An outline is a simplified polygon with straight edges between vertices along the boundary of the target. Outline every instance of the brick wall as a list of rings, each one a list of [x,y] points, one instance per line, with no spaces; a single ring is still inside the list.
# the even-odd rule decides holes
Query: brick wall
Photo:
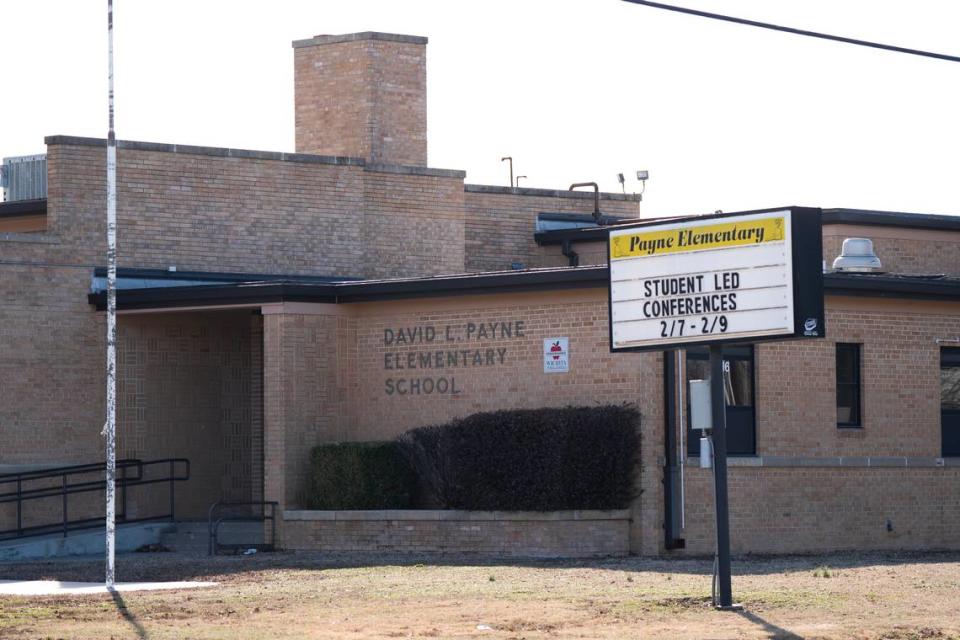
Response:
[[[368,440],[389,438],[410,428],[489,410],[630,401],[639,402],[642,391],[639,355],[610,354],[607,345],[607,324],[603,290],[585,292],[567,291],[357,305],[356,328],[357,375],[350,388],[350,412],[355,422],[350,439]],[[570,373],[552,374],[543,373],[543,340],[552,337],[569,337]],[[385,332],[416,331],[418,327],[425,331],[431,326],[437,337],[431,341],[398,344],[395,338],[390,345]]]
[[[187,457],[191,462],[191,480],[178,485],[178,517],[205,518],[210,505],[218,501],[249,501],[253,494],[254,466],[261,466],[255,451],[252,414],[251,312],[247,311],[224,312],[123,315],[118,325],[118,457],[149,459],[173,457]],[[157,485],[148,490],[136,489],[138,497],[155,496],[152,506],[134,501],[131,515],[154,508],[166,509],[166,486]],[[153,469],[154,476],[166,470]]]
[[[0,462],[7,464],[47,463],[66,464],[102,459],[103,443],[99,434],[104,420],[104,397],[105,319],[92,313],[84,297],[90,281],[90,270],[66,267],[10,264],[18,259],[44,259],[33,254],[37,246],[53,254],[45,265],[55,264],[62,253],[61,245],[0,242],[0,303],[3,309],[0,327],[0,428],[3,443],[0,449]]]
[[[426,38],[378,33],[361,33],[339,36],[322,36],[294,42],[296,148],[297,152],[358,157],[374,162],[422,166],[427,166],[426,78]]]
[[[592,242],[574,242],[570,248],[578,254],[578,262],[579,266],[600,265],[605,265],[608,259],[606,241]],[[538,266],[569,266],[569,258],[562,253],[562,244],[552,244],[538,247],[535,255],[530,261]]]
[[[409,511],[339,512],[293,511],[284,514],[284,548],[331,551],[468,554],[494,558],[513,557],[597,557],[626,555],[629,550],[629,511],[590,511],[538,513],[516,512]]]
[[[960,544],[960,511],[957,507],[960,490],[960,468],[938,462],[940,443],[939,346],[935,339],[960,335],[960,311],[956,304],[913,301],[906,312],[902,301],[827,297],[826,339],[761,344],[756,349],[756,425],[758,458],[734,459],[729,470],[732,544],[736,553],[776,553],[855,549],[890,549],[957,548]],[[836,428],[835,343],[850,342],[862,344],[863,429]],[[686,472],[686,550],[678,553],[709,553],[714,548],[712,482],[708,473],[693,466]],[[885,529],[889,519],[894,531]]]
[[[318,443],[350,439],[345,432],[342,417],[345,413],[346,398],[342,392],[341,374],[338,368],[342,350],[349,350],[348,340],[341,340],[339,334],[342,321],[335,306],[321,305],[327,313],[303,314],[264,314],[264,349],[265,479],[268,500],[276,500],[284,504],[301,503],[306,484],[310,449]]]
[[[957,549],[960,545],[960,468],[907,469],[903,468],[760,468],[731,466],[729,470],[731,548],[733,553],[788,553],[842,550],[906,549]],[[686,476],[686,549],[681,554],[712,554],[715,544],[712,483],[707,471],[689,467]],[[886,530],[888,520],[893,530]]]
[[[284,309],[265,312],[265,393],[268,476],[272,467],[288,469],[283,478],[273,477],[274,494],[295,505],[305,485],[309,449],[316,444],[333,441],[388,439],[408,429],[486,410],[640,400],[639,356],[613,356],[606,350],[606,322],[601,291],[521,295],[445,300],[347,305],[284,305]],[[557,335],[570,337],[571,374],[544,374],[542,370],[543,339]],[[438,333],[436,341],[398,346],[385,344],[385,332],[430,325]],[[408,354],[430,354],[432,363],[442,350],[444,369],[396,369],[398,361],[405,367]],[[478,337],[479,329],[466,335],[468,324],[509,324],[513,336]],[[458,366],[448,365],[448,351],[458,358]],[[406,392],[416,384],[414,396]],[[272,452],[270,442],[279,443]]]
[[[118,258],[120,266],[226,272],[366,277],[393,277],[463,272],[464,268],[463,211],[463,172],[387,165],[367,165],[355,159],[121,142],[118,154]],[[73,264],[99,265],[103,263],[105,192],[105,146],[101,140],[56,137],[48,138],[50,182],[48,233],[38,235],[58,238],[63,258]],[[45,246],[32,252],[41,260],[52,257]]]
[[[332,275],[357,275],[358,266],[362,270],[361,248],[357,243],[363,219],[363,169],[356,166],[230,157],[223,155],[149,150],[149,144],[122,145],[118,153],[118,261],[121,266],[164,268],[172,264],[183,270]],[[105,193],[105,150],[100,140],[85,144],[60,144],[57,139],[49,139],[48,166],[56,175],[48,200],[51,231],[70,244],[72,260],[92,264],[103,264]]]
[[[286,422],[286,439],[304,443],[285,451],[288,484],[303,486],[308,445],[327,440],[373,440],[390,438],[412,427],[443,422],[481,410],[629,401],[638,403],[643,417],[642,469],[638,484],[643,496],[632,505],[631,548],[646,554],[662,553],[663,538],[662,462],[663,458],[662,356],[658,354],[609,354],[603,289],[338,305],[299,305],[283,320],[327,325],[326,340],[333,340],[331,318],[306,320],[308,313],[337,314],[336,346],[326,341],[328,352],[305,370],[329,370],[336,359],[336,373],[325,374],[343,402],[302,423]],[[836,457],[891,457],[932,462],[939,454],[938,338],[958,334],[960,327],[956,305],[917,301],[905,315],[900,302],[830,297],[827,318],[828,339],[761,344],[756,351],[757,441],[764,468],[731,467],[731,481],[738,487],[754,482],[750,492],[769,509],[807,501],[806,479],[839,500],[805,508],[823,519],[847,521],[830,535],[830,548],[884,548],[903,538],[859,533],[859,519],[843,520],[863,500],[872,500],[871,478],[900,473],[910,499],[924,506],[880,505],[898,521],[921,516],[934,523],[949,506],[956,475],[951,469],[832,468]],[[863,343],[864,429],[839,431],[835,426],[834,345],[838,340]],[[776,543],[762,539],[771,531],[766,510],[752,506],[735,517],[742,531],[751,530],[740,550],[768,551],[828,548],[818,537],[826,530],[808,523],[787,532],[776,530]],[[688,514],[712,509],[708,484],[697,490],[697,470],[690,470],[687,509],[688,553],[704,553],[711,537],[706,518]],[[571,374],[542,374],[542,342],[547,337],[569,337]],[[960,545],[948,531],[914,527],[909,546]],[[312,406],[326,397],[329,388],[309,375],[293,384]],[[286,369],[304,371],[303,363],[291,359]],[[286,330],[291,344],[299,344],[299,333]],[[294,346],[291,352],[311,354],[313,349]],[[930,493],[935,483],[945,483],[942,493]],[[286,497],[296,497],[296,486],[287,486]],[[327,424],[320,433],[310,425]],[[503,326],[512,327],[512,335],[504,335]],[[488,335],[478,339],[481,324]],[[401,329],[408,338],[398,344]]]
[[[389,439],[408,429],[486,410],[626,402],[639,403],[643,421],[662,422],[657,403],[660,381],[642,365],[644,354],[614,355],[608,352],[604,289],[338,305],[285,304],[265,313],[265,352],[266,468],[268,499],[280,499],[287,507],[302,505],[311,446],[328,441]],[[570,374],[543,374],[543,339],[558,336],[570,338]],[[422,343],[386,344],[386,332],[415,331],[430,326],[436,337]],[[657,529],[634,517],[629,535],[637,539]],[[652,473],[656,474],[657,441],[642,453]],[[439,350],[444,368],[421,368],[421,354],[436,365]],[[652,487],[656,481],[645,475],[639,482]],[[411,355],[418,368],[407,369]],[[510,326],[510,336],[504,335],[503,326]],[[458,359],[455,367],[448,358]]]
[[[757,418],[757,446],[759,455],[842,456],[940,456],[939,346],[935,339],[960,335],[960,316],[956,305],[916,301],[905,310],[902,302],[827,297],[826,339],[761,344],[756,350]],[[863,429],[836,428],[835,347],[836,342],[861,343],[863,402]]]
[[[559,248],[539,248],[534,240],[537,215],[542,212],[592,214],[594,206],[593,193],[520,188],[516,189],[466,184],[465,205],[466,210],[465,231],[466,271],[490,271],[511,269],[511,262],[522,262],[528,267],[565,266],[568,262],[559,252]],[[628,217],[638,217],[640,204],[633,197],[614,194],[602,194],[600,209],[604,215]],[[582,260],[580,264],[594,264]]]
[[[209,505],[218,500],[249,500],[260,464],[254,442],[251,414],[252,375],[250,311],[177,314],[121,315],[118,324],[118,458],[187,457],[193,464],[191,481],[177,484],[178,516],[203,518]],[[0,285],[11,298],[0,333],[4,346],[0,366],[0,433],[4,433],[0,462],[15,465],[57,465],[90,463],[104,460],[104,442],[100,433],[105,416],[104,317],[87,306],[84,296],[90,276],[86,269],[17,268],[5,267]],[[135,517],[166,512],[167,486],[162,484],[129,489],[128,516]],[[70,497],[71,518],[103,513],[102,493]],[[60,517],[59,499],[32,503],[25,508],[25,524],[38,523],[51,515]],[[12,510],[0,512],[0,528],[11,522]],[[151,466],[147,477],[156,478],[168,469]]]
[[[362,231],[362,247],[366,272],[372,278],[426,276],[445,273],[462,273],[464,269],[464,193],[462,176],[450,177],[441,173],[432,176],[381,172],[372,168],[365,174],[364,187],[365,208]]]
[[[875,252],[881,260],[883,270],[888,272],[960,275],[960,232],[942,231],[861,225],[838,224],[824,226],[824,236],[823,255],[828,267],[840,253],[843,239],[850,237],[864,237],[872,239]]]

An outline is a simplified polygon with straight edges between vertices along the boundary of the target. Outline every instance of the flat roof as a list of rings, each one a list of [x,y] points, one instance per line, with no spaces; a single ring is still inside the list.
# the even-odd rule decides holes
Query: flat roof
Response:
[[[45,215],[47,211],[47,199],[32,199],[30,200],[20,200],[0,202],[0,218],[11,217],[19,217],[33,215]]]
[[[592,288],[605,288],[608,281],[607,265],[546,268],[436,276],[432,277],[328,282],[309,282],[277,276],[267,280],[226,282],[193,286],[154,287],[118,290],[118,308],[124,310],[173,308],[187,306],[255,305],[282,302],[307,302],[337,304],[404,299]],[[825,294],[834,295],[960,301],[960,277],[940,275],[875,274],[829,272],[824,275]],[[106,308],[106,292],[95,291],[88,294],[88,301],[100,311]]]

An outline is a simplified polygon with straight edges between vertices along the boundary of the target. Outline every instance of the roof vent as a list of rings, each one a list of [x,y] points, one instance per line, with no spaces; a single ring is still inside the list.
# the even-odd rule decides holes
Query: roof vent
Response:
[[[881,271],[881,263],[879,258],[875,255],[872,241],[867,238],[848,238],[843,241],[841,255],[833,261],[833,270],[847,272],[855,272],[876,273]]]

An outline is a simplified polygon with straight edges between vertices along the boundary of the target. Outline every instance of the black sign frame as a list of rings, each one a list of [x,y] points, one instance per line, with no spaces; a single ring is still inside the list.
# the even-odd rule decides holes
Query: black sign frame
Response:
[[[784,207],[678,218],[667,220],[661,219],[633,224],[611,226],[607,233],[608,299],[608,345],[611,353],[660,351],[718,344],[750,344],[761,342],[827,337],[824,308],[822,223],[822,210],[817,208],[789,206]],[[611,243],[609,230],[640,229],[690,221],[717,220],[745,215],[783,212],[790,211],[792,259],[794,327],[794,332],[760,336],[720,338],[699,341],[687,341],[614,348],[613,337],[612,296],[612,282],[609,276],[611,257]]]

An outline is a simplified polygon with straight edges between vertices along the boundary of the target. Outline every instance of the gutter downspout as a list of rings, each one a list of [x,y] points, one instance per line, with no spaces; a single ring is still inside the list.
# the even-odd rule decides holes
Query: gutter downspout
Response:
[[[577,252],[573,251],[572,246],[572,241],[569,239],[564,239],[562,245],[562,254],[568,258],[569,266],[574,267],[579,266],[579,256]]]

